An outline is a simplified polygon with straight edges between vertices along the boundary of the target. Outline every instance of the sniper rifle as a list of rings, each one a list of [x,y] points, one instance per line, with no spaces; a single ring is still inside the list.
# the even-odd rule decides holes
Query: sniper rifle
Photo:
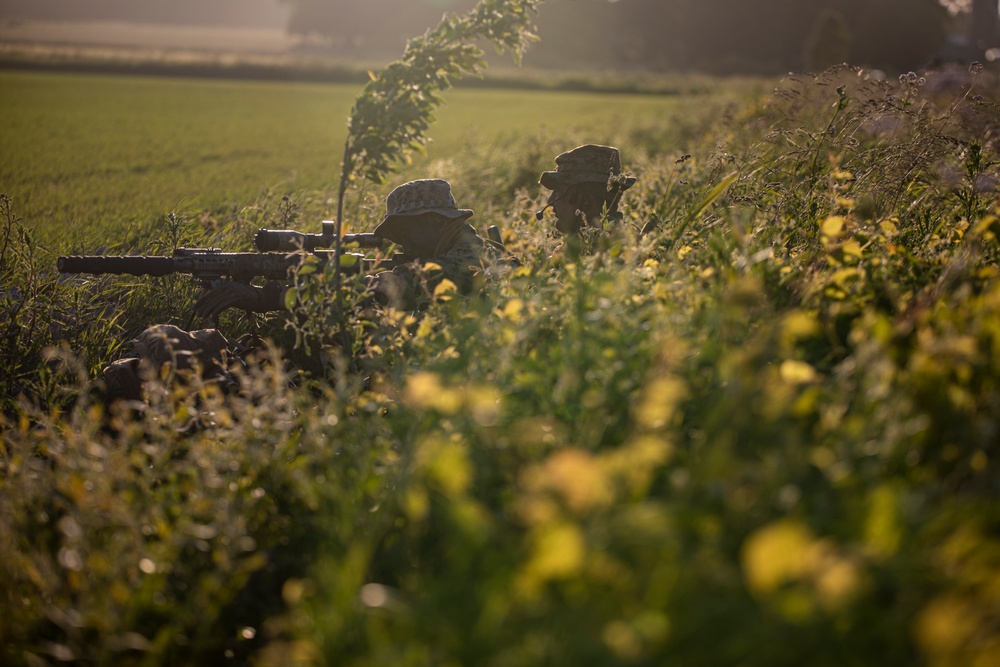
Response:
[[[299,266],[310,256],[317,258],[321,267],[337,259],[334,250],[315,250],[309,253],[263,252],[225,252],[217,248],[177,248],[171,256],[62,256],[57,259],[57,268],[61,273],[86,274],[126,274],[138,276],[162,276],[174,274],[190,274],[205,290],[226,280],[248,284],[255,278],[261,277],[269,281],[287,280],[292,269]],[[341,253],[339,259],[341,274],[370,273],[404,263],[410,259],[398,252],[390,259],[370,259],[359,253]],[[184,328],[189,328],[194,316],[193,310]]]
[[[334,259],[334,251],[315,250],[307,254],[279,252],[225,252],[217,248],[177,248],[171,256],[62,256],[57,259],[57,269],[63,273],[108,274],[127,274],[139,276],[163,276],[173,274],[189,274],[204,287],[211,287],[216,281],[225,280],[248,283],[258,276],[270,280],[282,280],[287,278],[290,271],[310,256],[317,258],[322,266]],[[403,258],[398,256],[385,260],[370,259],[359,253],[342,253],[340,263],[341,271],[350,274],[391,268]]]

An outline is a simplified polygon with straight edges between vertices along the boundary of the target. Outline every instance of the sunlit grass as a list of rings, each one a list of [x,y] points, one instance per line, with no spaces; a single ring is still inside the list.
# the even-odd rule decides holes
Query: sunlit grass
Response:
[[[24,220],[54,247],[90,251],[96,246],[123,241],[130,226],[145,229],[168,212],[221,211],[245,206],[264,194],[336,191],[347,117],[359,87],[344,85],[6,73],[0,74],[0,151],[0,189],[13,198]],[[446,93],[446,103],[430,132],[433,140],[426,155],[416,154],[397,180],[424,176],[428,170],[447,171],[461,193],[462,174],[448,172],[446,162],[461,162],[472,146],[571,135],[579,142],[607,141],[638,121],[668,127],[674,119],[690,118],[701,108],[734,98],[734,93],[725,89],[695,97],[612,95],[529,91],[459,90]],[[467,193],[472,202],[482,201],[486,193]],[[319,198],[317,215],[322,215],[325,198]]]

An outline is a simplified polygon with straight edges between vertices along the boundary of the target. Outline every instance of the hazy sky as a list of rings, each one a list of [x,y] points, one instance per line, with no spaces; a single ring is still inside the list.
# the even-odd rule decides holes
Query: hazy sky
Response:
[[[879,4],[866,0],[706,0],[680,2],[657,0],[552,0],[543,7],[538,21],[543,40],[528,57],[531,65],[557,67],[625,66],[655,69],[693,69],[701,71],[783,71],[804,66],[806,36],[823,23],[820,8],[851,8],[848,40],[837,44],[839,59],[885,68],[913,69],[936,54],[946,22],[936,2],[949,2],[954,7],[996,7],[997,0],[895,0]],[[295,12],[279,0],[0,0],[0,38],[7,41],[162,48],[181,48],[176,33],[200,33],[207,38],[188,47],[207,50],[258,50],[264,47],[256,42],[239,48],[223,45],[214,32],[284,35],[286,42],[271,38],[267,51],[302,47],[301,36],[316,32],[329,40],[307,42],[311,49],[322,43],[341,58],[375,58],[396,57],[410,37],[435,24],[443,10],[470,6],[473,0],[324,0],[299,6]],[[149,34],[171,32],[171,36],[154,44]],[[964,31],[964,21],[949,28]],[[993,40],[976,37],[977,43]]]
[[[278,0],[0,0],[0,20],[57,20],[68,21],[91,20],[122,20],[142,22],[215,25],[269,27],[284,27],[290,9]],[[973,0],[938,0],[954,11],[969,9]],[[454,0],[399,0],[403,2],[423,2],[447,9]]]
[[[288,7],[277,0],[0,0],[0,20],[48,20],[53,21],[118,20],[188,24],[225,25],[235,27],[249,26],[282,28],[286,23]]]

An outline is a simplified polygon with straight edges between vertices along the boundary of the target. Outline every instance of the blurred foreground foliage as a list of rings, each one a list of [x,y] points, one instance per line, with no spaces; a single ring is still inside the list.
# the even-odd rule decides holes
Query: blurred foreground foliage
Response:
[[[384,313],[356,324],[349,356],[316,306],[313,324],[278,316],[263,324],[273,343],[264,361],[238,373],[240,392],[170,381],[150,384],[148,405],[104,408],[92,379],[141,323],[167,317],[192,296],[180,281],[58,280],[5,199],[2,242],[3,414],[0,464],[0,648],[3,664],[212,664],[463,665],[860,664],[988,665],[1000,662],[1000,283],[998,279],[997,80],[985,72],[941,71],[887,82],[844,68],[783,81],[775,92],[677,130],[628,122],[581,137],[575,129],[456,156],[449,168],[457,195],[488,182],[490,193],[476,193],[479,226],[498,222],[524,267],[483,285],[483,295],[461,300],[444,288],[421,314]],[[617,144],[639,183],[626,195],[624,227],[592,242],[589,254],[550,236],[531,214],[541,199],[525,176],[563,149],[588,140]],[[323,271],[299,274],[299,296],[323,294]],[[247,325],[234,315],[223,322],[228,334]]]

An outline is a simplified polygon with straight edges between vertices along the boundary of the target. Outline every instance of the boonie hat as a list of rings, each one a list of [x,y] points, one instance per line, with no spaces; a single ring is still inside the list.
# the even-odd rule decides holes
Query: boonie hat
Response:
[[[563,153],[556,157],[556,170],[543,172],[538,183],[551,190],[561,187],[583,183],[597,183],[606,184],[611,176],[619,176],[622,172],[619,150],[613,147],[593,144],[586,144]],[[629,188],[638,180],[632,176],[618,180],[622,191]]]
[[[387,226],[400,222],[402,217],[415,216],[430,212],[434,212],[451,219],[467,219],[475,213],[469,209],[459,209],[448,182],[442,179],[422,179],[404,183],[390,192],[386,200],[386,215],[373,232],[387,238],[384,233]]]

